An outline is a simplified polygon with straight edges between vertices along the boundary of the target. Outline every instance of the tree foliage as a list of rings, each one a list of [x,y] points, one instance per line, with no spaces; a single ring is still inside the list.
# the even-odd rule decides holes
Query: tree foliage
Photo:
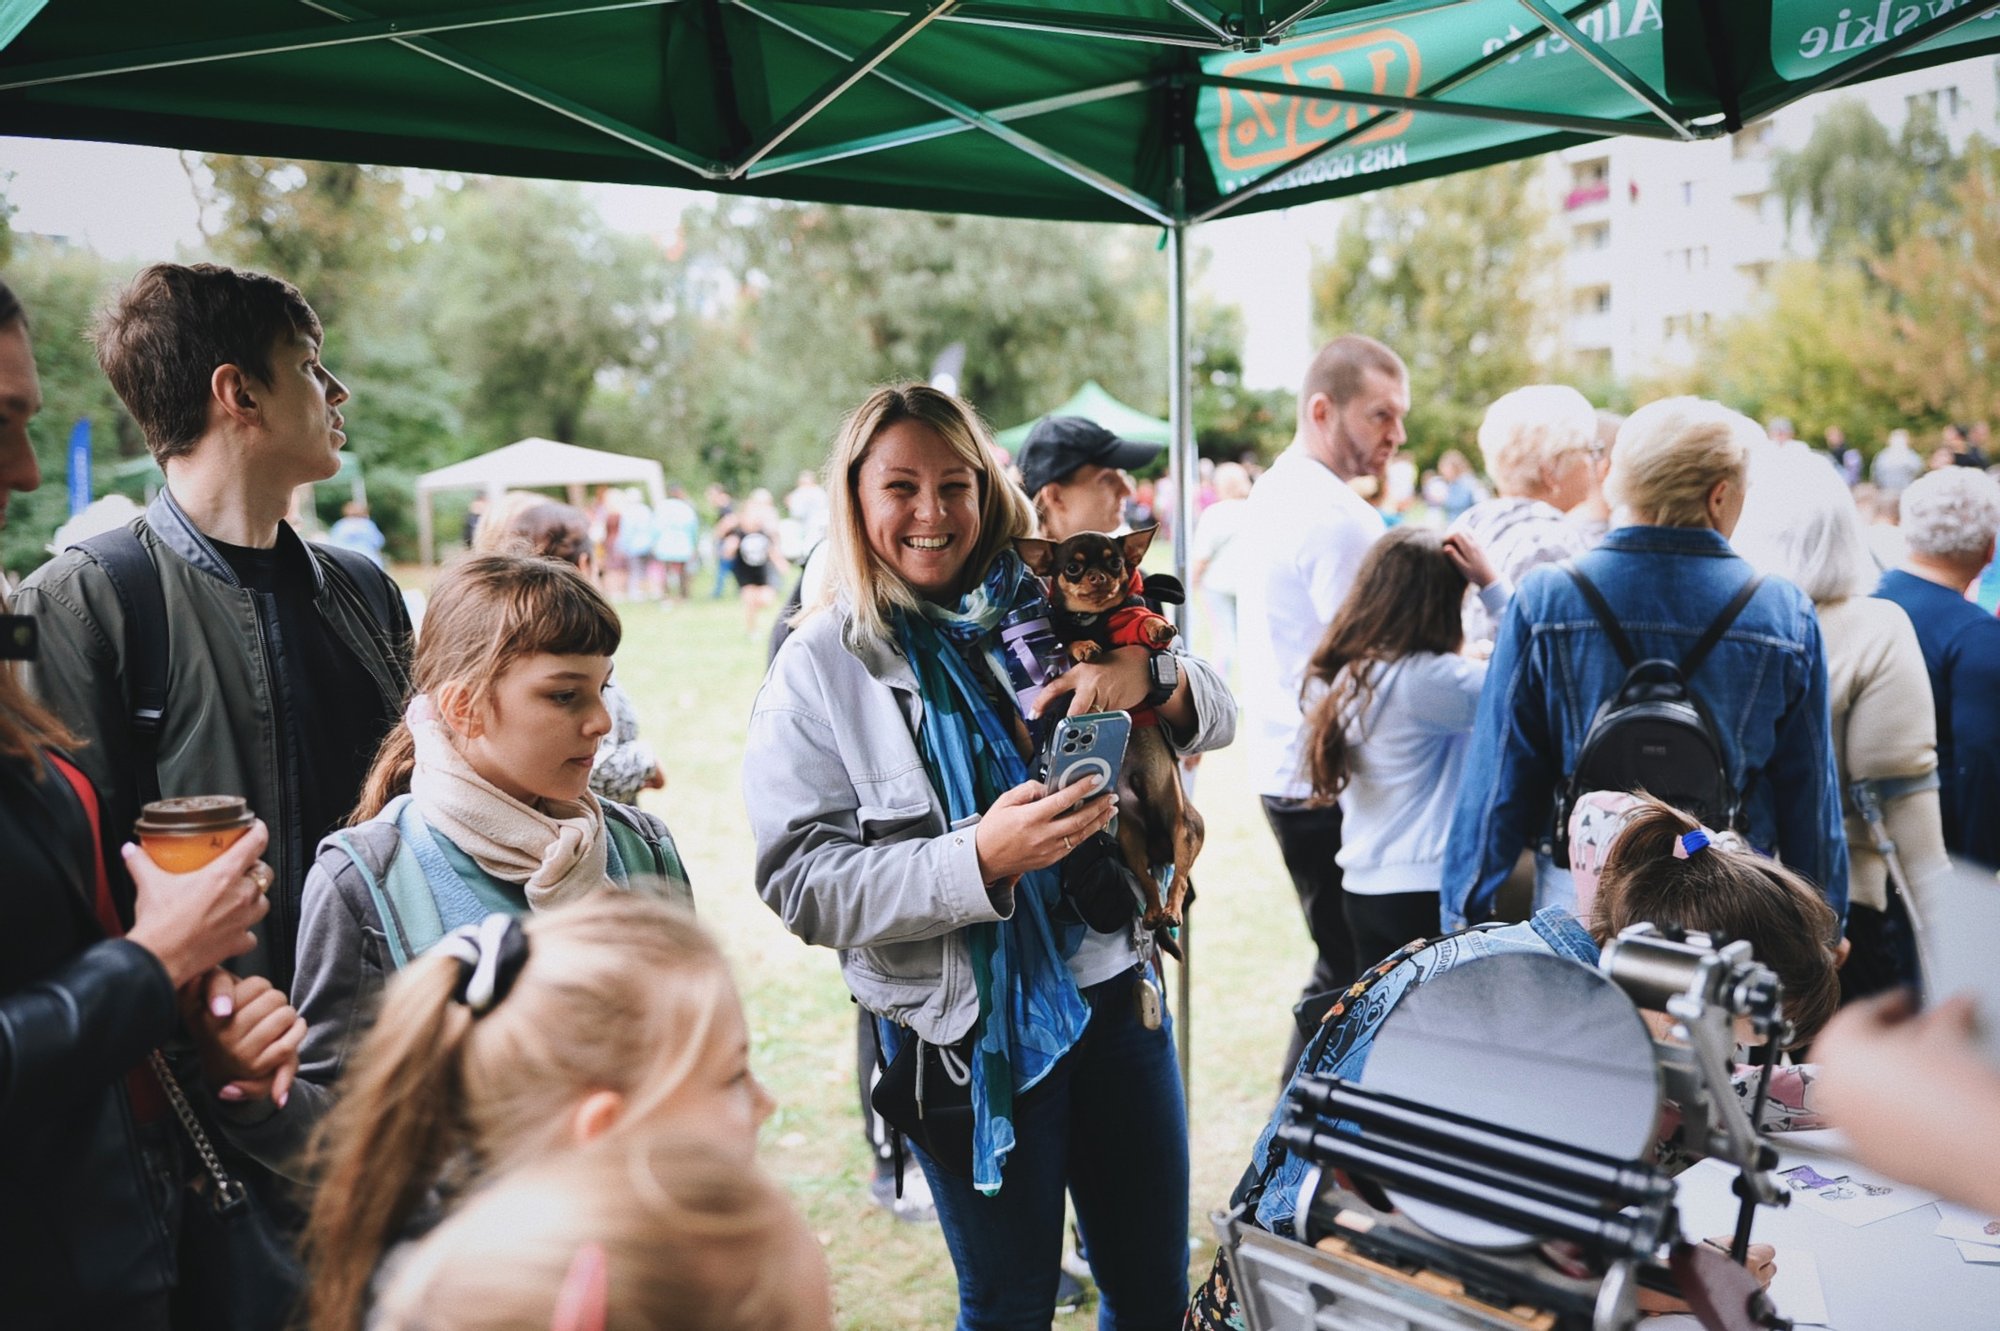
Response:
[[[1854,98],[1836,101],[1816,120],[1812,135],[1800,149],[1774,155],[1771,178],[1784,206],[1787,222],[1802,221],[1823,258],[1866,260],[1889,254],[1908,233],[1918,215],[1946,207],[1960,172],[1933,108],[1915,102],[1899,135],[1893,136],[1865,103]]]
[[[1091,378],[1140,409],[1164,415],[1167,404],[1165,267],[1151,231],[721,199],[689,207],[671,244],[612,231],[574,185],[418,174],[341,164],[193,155],[184,160],[201,209],[209,257],[292,279],[323,318],[327,363],[353,392],[344,408],[349,440],[394,553],[411,553],[410,482],[416,474],[534,434],[656,458],[691,488],[717,478],[734,490],[782,484],[823,460],[842,413],[887,379],[927,379],[939,354],[956,342],[965,350],[960,389],[998,427],[1041,414]],[[100,416],[99,435],[136,454],[141,442],[92,365],[81,335],[90,313],[130,272],[28,238],[7,270],[36,312],[45,376],[58,383],[49,414]],[[1290,430],[1290,398],[1241,387],[1241,325],[1232,307],[1196,304],[1194,411],[1201,445],[1216,456],[1280,446]],[[44,501],[8,537],[23,562],[54,525],[60,501]],[[332,516],[347,491],[321,486],[321,516]],[[54,424],[41,427],[51,464],[58,462]]]
[[[43,395],[43,409],[29,427],[44,482],[37,492],[13,497],[0,536],[0,564],[17,573],[35,567],[45,556],[44,544],[68,515],[66,475],[69,436],[80,420],[91,422],[94,460],[100,479],[122,460],[143,453],[143,439],[99,370],[87,334],[96,309],[127,275],[122,266],[110,264],[92,253],[34,236],[13,236],[11,261],[1,274],[26,309]]]
[[[1976,136],[1955,156],[1920,109],[1895,146],[1864,106],[1843,103],[1830,113],[1798,160],[1814,165],[1804,177],[1795,164],[1789,177],[1825,247],[1817,258],[1780,269],[1764,302],[1723,327],[1704,358],[1694,386],[1755,414],[1791,416],[1808,438],[1837,425],[1865,448],[1874,449],[1893,427],[1933,430],[1946,422],[2000,417],[2000,276],[2000,151]],[[1849,173],[1835,159],[1837,149],[1874,154],[1867,169]],[[1877,169],[1898,175],[1886,187]]]
[[[1801,438],[1816,439],[1836,425],[1857,441],[1882,439],[1890,428],[1908,423],[1893,402],[1884,372],[1856,350],[1881,317],[1881,303],[1862,268],[1844,261],[1800,261],[1778,268],[1758,309],[1727,322],[1707,348],[1692,388],[1762,419],[1783,415],[1793,420]]]
[[[1976,138],[1966,151],[1952,208],[1919,210],[1920,223],[1872,270],[1886,293],[1879,316],[1865,324],[1853,352],[1886,397],[1906,416],[1935,421],[1990,419],[2000,416],[2000,150]]]
[[[1414,397],[1408,424],[1414,454],[1426,465],[1447,447],[1469,448],[1484,410],[1493,399],[1538,377],[1538,349],[1547,345],[1555,301],[1548,288],[1555,258],[1536,184],[1538,165],[1523,161],[1365,195],[1344,216],[1331,249],[1316,260],[1312,275],[1314,324],[1323,340],[1344,332],[1366,333],[1394,347],[1409,367]]]
[[[822,459],[841,415],[879,382],[928,378],[937,357],[955,342],[966,348],[960,390],[997,428],[1044,412],[1092,377],[1116,396],[1150,411],[1165,406],[1164,305],[1153,295],[1162,283],[1160,262],[1130,229],[816,205],[731,205],[708,213],[690,245],[714,254],[745,294],[734,312],[740,354],[717,370],[730,376],[731,422],[776,475]]]

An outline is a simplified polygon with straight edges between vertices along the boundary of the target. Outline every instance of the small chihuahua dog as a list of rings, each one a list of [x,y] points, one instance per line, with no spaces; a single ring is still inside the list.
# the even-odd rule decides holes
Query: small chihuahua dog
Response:
[[[1047,581],[1053,634],[1074,662],[1090,662],[1114,647],[1137,645],[1160,651],[1178,634],[1171,622],[1148,607],[1138,594],[1138,567],[1158,529],[1149,526],[1119,538],[1096,532],[1080,533],[1060,543],[1040,538],[1016,538],[1014,545],[1028,569]],[[1188,874],[1206,833],[1201,817],[1184,796],[1176,756],[1154,714],[1137,710],[1118,784],[1121,808],[1117,834],[1123,858],[1143,885],[1146,927],[1179,926],[1191,885]],[[1170,864],[1175,868],[1167,900],[1161,901],[1153,869]]]

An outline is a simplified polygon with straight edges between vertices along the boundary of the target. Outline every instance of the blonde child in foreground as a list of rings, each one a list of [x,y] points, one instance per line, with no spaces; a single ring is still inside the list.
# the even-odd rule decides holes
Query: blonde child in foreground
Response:
[[[735,987],[717,946],[685,910],[633,894],[606,892],[524,921],[500,914],[450,937],[396,975],[317,1143],[313,1173],[319,1183],[307,1229],[311,1326],[317,1331],[354,1331],[365,1322],[379,1269],[392,1248],[419,1235],[471,1190],[586,1146],[695,1130],[736,1172],[750,1172],[757,1130],[774,1105],[748,1068],[748,1034]],[[507,1264],[489,1260],[482,1269],[493,1279]]]
[[[519,1170],[475,1196],[395,1265],[378,1309],[375,1331],[830,1331],[832,1320],[826,1263],[814,1238],[783,1193],[763,1174],[685,1130],[595,1146]]]

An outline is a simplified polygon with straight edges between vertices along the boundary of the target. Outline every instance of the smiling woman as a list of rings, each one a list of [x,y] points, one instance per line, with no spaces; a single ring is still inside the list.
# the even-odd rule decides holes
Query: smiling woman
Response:
[[[988,431],[962,400],[919,384],[878,390],[846,419],[830,463],[829,583],[776,656],[753,713],[744,768],[761,895],[800,938],[841,950],[843,973],[858,1003],[872,1015],[886,1068],[874,1105],[911,1137],[959,1277],[961,1327],[1047,1325],[1054,1313],[1064,1194],[1073,1195],[1110,1325],[1177,1329],[1184,1309],[1188,1163],[1185,1118],[1169,1023],[1146,1028],[1137,1004],[1159,981],[1139,955],[1130,923],[1105,933],[1083,924],[1063,892],[1064,861],[1110,821],[1116,800],[1081,782],[1052,794],[1029,775],[1034,746],[999,652],[1002,621],[1043,608],[1041,588],[1011,547],[1032,528],[1026,497],[991,469]],[[1187,671],[1159,713],[1192,750],[1229,742],[1235,704],[1206,667]],[[1143,648],[1137,660],[1075,667],[1037,705],[1067,691],[1075,711],[1139,707],[1152,687]]]

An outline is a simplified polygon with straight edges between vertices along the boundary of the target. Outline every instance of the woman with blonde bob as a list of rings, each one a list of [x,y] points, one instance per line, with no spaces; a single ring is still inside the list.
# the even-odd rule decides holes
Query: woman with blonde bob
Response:
[[[1444,924],[1452,928],[1492,915],[1496,894],[1524,848],[1546,836],[1599,707],[1617,695],[1634,663],[1657,658],[1679,664],[1757,574],[1728,544],[1744,506],[1751,448],[1768,446],[1758,425],[1717,403],[1685,396],[1648,404],[1626,420],[1615,437],[1606,494],[1630,516],[1595,549],[1558,568],[1538,570],[1521,583],[1500,628],[1448,843],[1444,879]],[[1818,887],[1843,918],[1848,894],[1846,844],[1830,728],[1826,652],[1811,601],[1797,588],[1775,577],[1756,586],[1687,683],[1723,750],[1727,781],[1739,804],[1738,831]],[[1571,906],[1575,895],[1567,871],[1538,855],[1535,905]],[[1630,661],[1585,594],[1586,582],[1599,592],[1632,655]]]
[[[373,1323],[375,1331],[831,1331],[827,1265],[818,1244],[789,1200],[767,1176],[683,1130],[596,1145],[515,1171],[474,1195],[437,1229],[396,1259]]]
[[[1138,1004],[1158,994],[1129,922],[1101,933],[1071,914],[1062,890],[1065,857],[1110,820],[1116,803],[1085,781],[1052,793],[1030,777],[1031,726],[1060,699],[1072,714],[1149,706],[1184,751],[1226,743],[1234,729],[1234,702],[1205,663],[1127,648],[1052,680],[1022,714],[1001,653],[1001,621],[1041,605],[1041,590],[1010,545],[1032,529],[1027,500],[991,467],[988,429],[960,399],[920,384],[877,389],[844,423],[829,466],[831,571],[824,590],[777,654],[751,716],[744,776],[762,897],[802,939],[841,950],[843,975],[859,1005],[876,1015],[888,1085],[915,1086],[909,1106],[875,1101],[892,1123],[925,1131],[929,1147],[912,1140],[959,1276],[961,1328],[1049,1325],[1058,1281],[1065,1190],[1073,1196],[1109,1326],[1178,1328],[1184,1311],[1188,1168],[1185,1119],[1169,1024],[1141,1022]],[[955,1139],[935,1127],[948,1107],[967,1130]]]
[[[316,1139],[312,1165],[320,1184],[307,1227],[311,1325],[318,1331],[356,1331],[368,1310],[371,1283],[385,1255],[467,1188],[584,1144],[656,1133],[699,1134],[740,1174],[754,1155],[755,1133],[773,1105],[749,1069],[747,1030],[728,967],[714,943],[685,910],[632,894],[608,893],[522,923],[499,915],[450,937],[396,976],[385,992],[380,1019],[361,1042],[341,1096]],[[495,1279],[507,1264],[488,1264],[486,1278]]]

